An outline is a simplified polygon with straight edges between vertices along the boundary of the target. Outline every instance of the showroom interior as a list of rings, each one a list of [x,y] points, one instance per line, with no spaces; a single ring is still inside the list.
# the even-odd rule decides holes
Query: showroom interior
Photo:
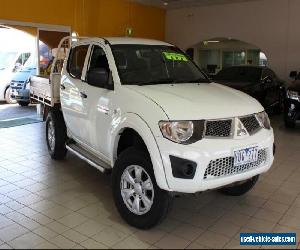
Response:
[[[55,0],[43,2],[35,0],[17,1],[2,0],[0,10],[0,235],[0,249],[204,249],[279,248],[300,249],[300,83],[300,0]],[[106,55],[107,73],[95,68],[95,76],[107,79],[102,91],[84,87],[84,91],[73,89],[67,92],[69,85],[88,84],[96,47]],[[276,235],[287,234],[296,236],[296,241],[285,245],[260,244],[242,245],[242,234],[272,234]],[[186,75],[188,69],[199,78],[186,81],[163,77],[161,72],[153,65],[153,61],[166,69],[176,69],[172,76]],[[127,166],[142,169],[139,180],[136,171],[133,176],[125,176],[131,172],[115,170],[131,161]],[[79,47],[85,54],[83,60],[71,58]],[[87,132],[92,145],[84,141],[80,147],[80,139],[75,136],[77,132],[83,138]],[[55,82],[59,76],[58,99],[55,99]],[[47,88],[37,93],[36,88],[46,81]],[[155,83],[147,78],[148,74],[160,76]],[[210,157],[208,170],[199,166]],[[223,170],[208,171],[217,165]],[[264,145],[267,149],[258,151],[258,145]],[[220,128],[211,128],[219,120]],[[148,212],[134,212],[137,207]],[[184,135],[192,132],[190,136],[179,141]],[[114,101],[118,106],[105,106]],[[141,70],[133,75],[129,70]],[[178,124],[177,135],[172,134]],[[81,71],[76,75],[81,60]],[[160,52],[160,61],[154,58]],[[88,102],[91,96],[96,102]],[[135,62],[135,68],[128,67]],[[105,121],[99,125],[99,118]],[[137,53],[131,53],[135,47]],[[139,199],[139,205],[134,204]]]

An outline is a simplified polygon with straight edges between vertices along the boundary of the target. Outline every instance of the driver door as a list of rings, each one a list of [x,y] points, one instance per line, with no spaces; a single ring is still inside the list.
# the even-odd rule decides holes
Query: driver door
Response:
[[[107,83],[110,81],[112,82],[109,64],[106,54],[104,45],[98,44],[99,43],[92,45],[91,50],[91,55],[89,59],[84,87],[84,93],[86,98],[83,101],[83,106],[85,117],[85,125],[87,129],[89,134],[88,139],[88,144],[92,147],[94,151],[103,156],[104,159],[108,159],[109,155],[109,141],[111,124],[113,119],[113,104],[112,100],[114,95],[114,91],[108,89],[107,84],[104,83],[92,82],[89,78],[89,74],[94,71],[100,70],[107,73]]]

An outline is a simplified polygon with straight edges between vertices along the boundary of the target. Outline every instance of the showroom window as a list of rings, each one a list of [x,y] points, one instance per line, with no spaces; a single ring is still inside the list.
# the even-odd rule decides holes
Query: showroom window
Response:
[[[246,62],[246,55],[245,51],[224,51],[223,54],[223,68],[224,68],[236,65],[244,65]]]

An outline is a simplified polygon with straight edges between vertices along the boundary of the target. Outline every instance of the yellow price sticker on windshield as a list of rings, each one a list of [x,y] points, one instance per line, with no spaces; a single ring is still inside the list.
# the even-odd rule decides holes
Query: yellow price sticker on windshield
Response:
[[[188,61],[187,57],[183,54],[171,52],[163,52],[164,55],[167,60],[178,61],[182,61],[186,62]]]

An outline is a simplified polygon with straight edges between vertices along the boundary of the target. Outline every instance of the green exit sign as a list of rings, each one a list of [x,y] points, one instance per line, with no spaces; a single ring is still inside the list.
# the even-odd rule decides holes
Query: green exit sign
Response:
[[[131,27],[127,27],[126,30],[126,36],[130,36],[129,37],[133,35],[133,28]]]

